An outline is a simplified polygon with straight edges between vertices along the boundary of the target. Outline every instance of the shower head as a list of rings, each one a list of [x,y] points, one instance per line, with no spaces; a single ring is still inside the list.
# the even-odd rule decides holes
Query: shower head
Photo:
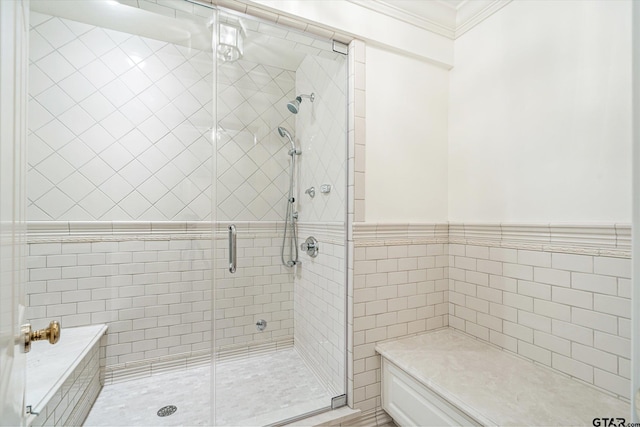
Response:
[[[287,104],[287,107],[291,113],[296,114],[298,113],[300,104],[301,98],[297,98]]]
[[[315,95],[316,94],[312,93],[309,95],[302,94],[298,96],[293,100],[287,104],[287,107],[291,113],[296,114],[298,113],[300,104],[302,102],[302,98],[309,98],[312,103],[315,99]]]
[[[293,138],[288,130],[283,127],[278,127],[278,132],[281,137],[286,137],[289,141],[292,147],[290,151],[289,150],[289,155],[293,155],[294,154],[298,155],[302,153],[300,151],[296,149],[295,144],[293,140]]]

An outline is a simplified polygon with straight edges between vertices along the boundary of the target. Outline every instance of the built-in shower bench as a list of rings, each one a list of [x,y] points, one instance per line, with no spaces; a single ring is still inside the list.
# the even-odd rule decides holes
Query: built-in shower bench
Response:
[[[100,340],[107,330],[107,325],[96,325],[81,327],[65,328],[63,324],[60,339],[54,346],[45,341],[32,342],[31,350],[27,355],[27,374],[25,404],[30,405],[33,413],[40,413],[28,417],[28,426],[48,425],[62,426],[73,425],[81,425],[96,399],[101,388],[99,374],[100,369],[99,356],[99,348]]]
[[[383,407],[400,426],[418,425],[423,426],[447,425],[594,425],[594,418],[624,418],[629,421],[630,405],[592,387],[547,368],[526,360],[452,329],[442,329],[409,338],[381,343],[375,347],[382,357],[382,395]]]

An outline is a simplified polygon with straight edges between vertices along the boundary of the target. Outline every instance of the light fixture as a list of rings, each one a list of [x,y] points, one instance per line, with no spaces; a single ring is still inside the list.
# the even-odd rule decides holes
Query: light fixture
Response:
[[[240,59],[243,55],[243,39],[244,37],[242,28],[228,23],[220,23],[218,33],[217,58],[224,62],[231,62]]]

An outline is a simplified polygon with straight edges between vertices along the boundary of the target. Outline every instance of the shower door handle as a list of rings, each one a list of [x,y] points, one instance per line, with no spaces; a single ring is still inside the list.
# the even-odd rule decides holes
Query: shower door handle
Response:
[[[229,245],[229,273],[236,273],[236,260],[237,262],[236,253],[236,229],[235,225],[231,225],[228,227]]]

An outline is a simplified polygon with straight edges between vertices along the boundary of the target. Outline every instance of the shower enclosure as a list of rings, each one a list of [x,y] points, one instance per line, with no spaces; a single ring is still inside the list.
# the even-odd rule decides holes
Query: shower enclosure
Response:
[[[159,415],[169,416],[163,424],[269,425],[346,404],[346,148],[347,60],[334,41],[235,12],[183,0],[155,3],[135,0],[107,1],[31,1],[29,123],[27,191],[29,270],[27,320],[38,329],[57,319],[64,329],[104,323],[109,327],[101,349],[103,389],[85,425],[156,425]]]

